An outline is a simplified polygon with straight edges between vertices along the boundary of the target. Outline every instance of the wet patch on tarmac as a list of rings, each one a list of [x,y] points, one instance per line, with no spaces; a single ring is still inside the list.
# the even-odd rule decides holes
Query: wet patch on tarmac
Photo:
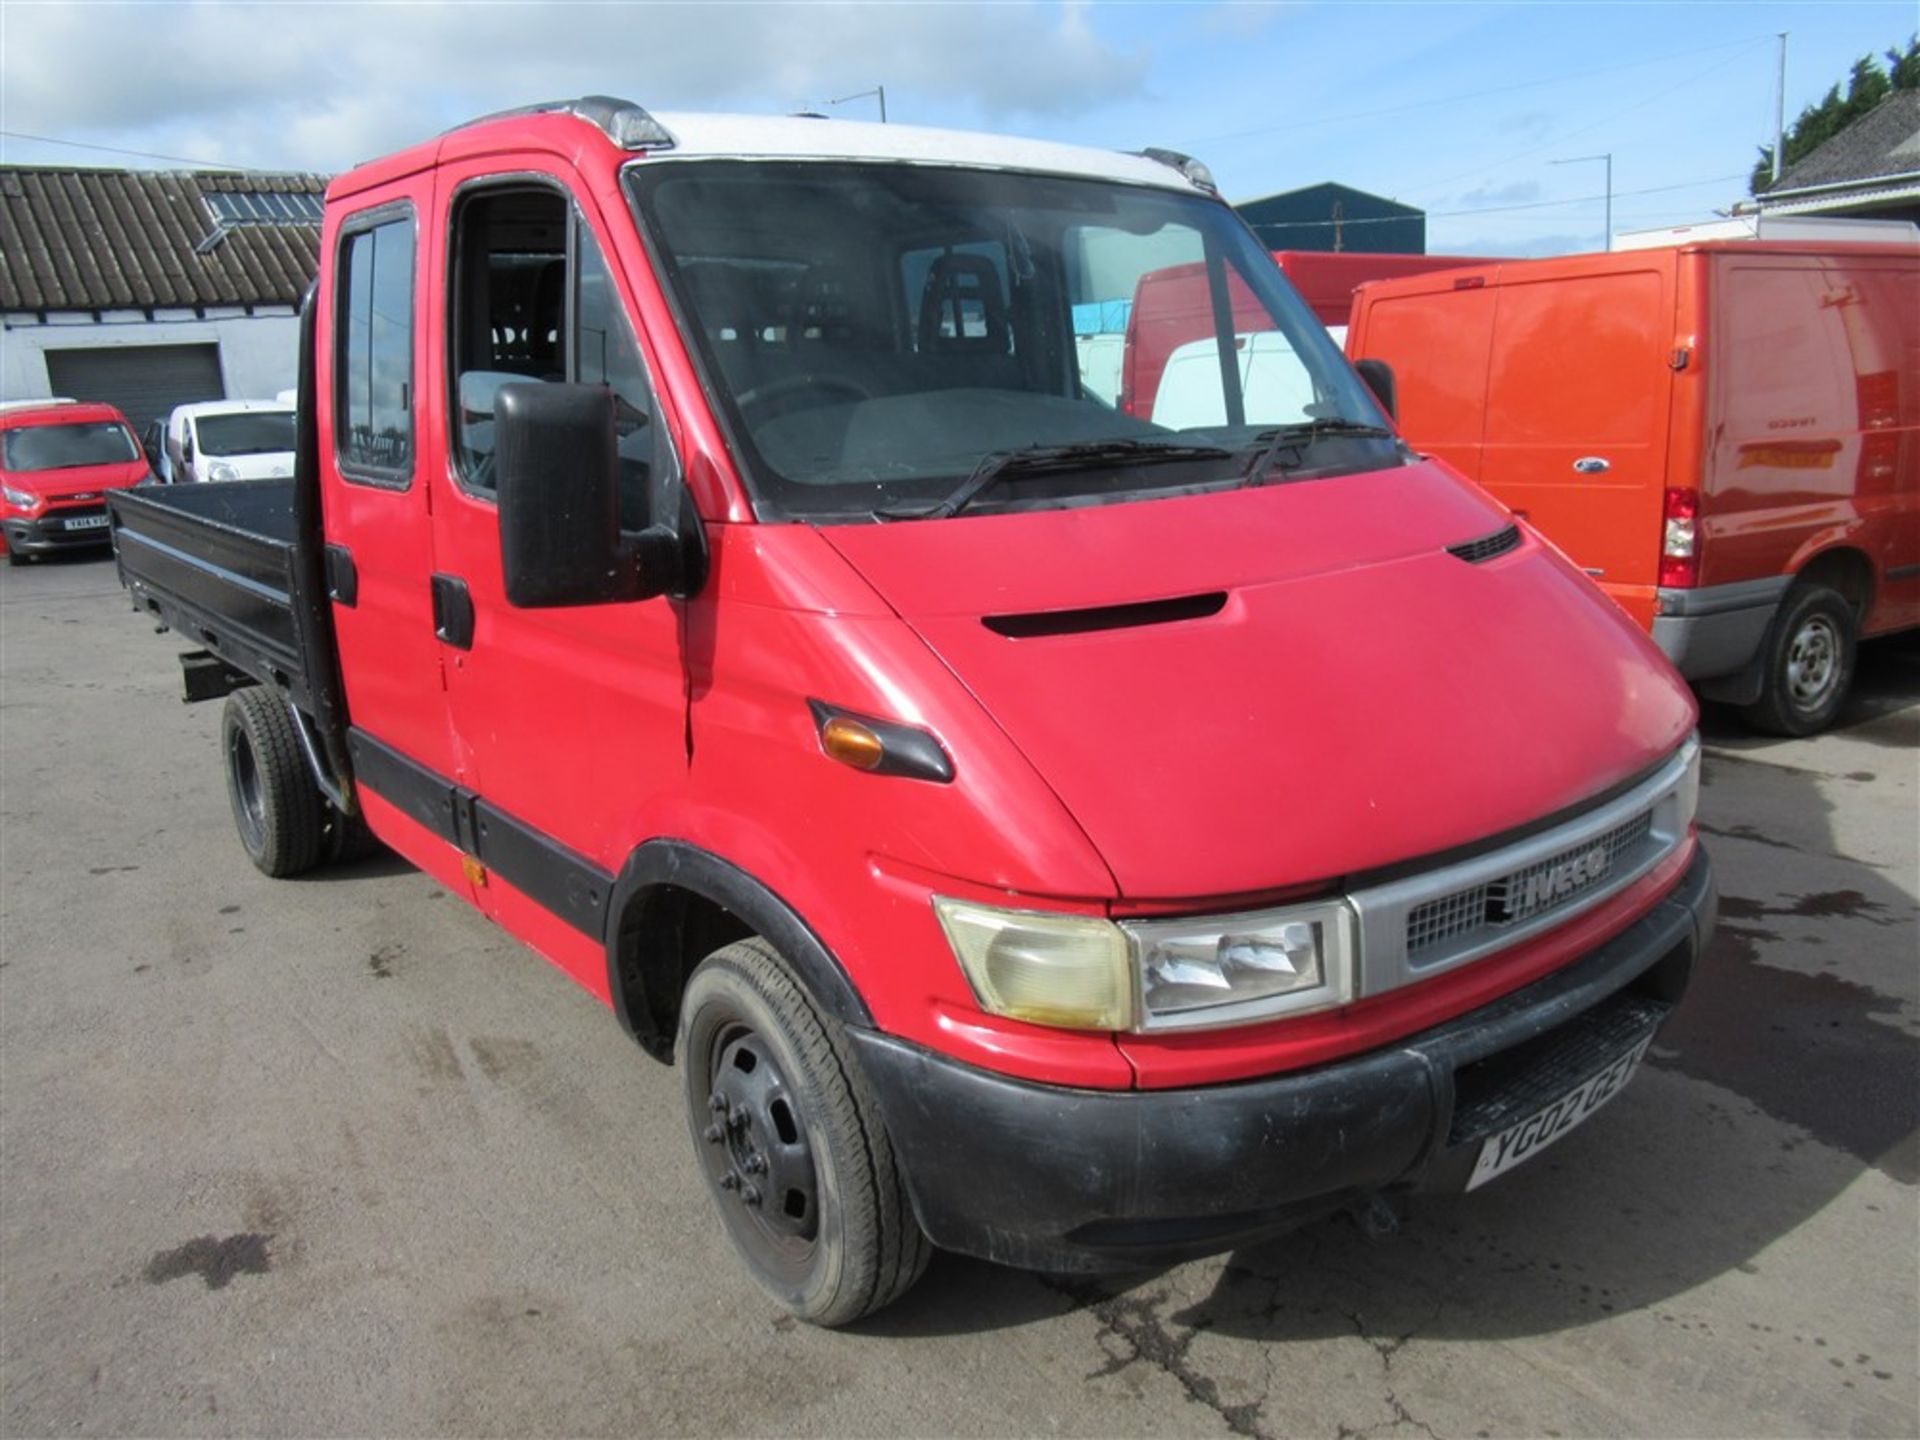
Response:
[[[268,1246],[272,1235],[250,1232],[218,1238],[207,1234],[151,1257],[142,1275],[148,1285],[159,1285],[191,1275],[199,1275],[208,1290],[222,1290],[239,1274],[266,1274],[272,1269]]]
[[[1874,920],[1859,907],[1880,908],[1851,891],[1808,895],[1777,908],[1735,896],[1722,897],[1722,923],[1696,972],[1686,1002],[1677,1008],[1649,1062],[1742,1094],[1771,1117],[1807,1131],[1819,1142],[1851,1154],[1903,1184],[1920,1184],[1920,1156],[1913,1141],[1920,1126],[1920,1094],[1912,1080],[1920,1064],[1920,1039],[1902,1028],[1901,1000],[1826,971],[1811,975],[1765,962],[1761,951],[1783,938],[1762,926],[1731,923],[1768,917],[1847,914]]]

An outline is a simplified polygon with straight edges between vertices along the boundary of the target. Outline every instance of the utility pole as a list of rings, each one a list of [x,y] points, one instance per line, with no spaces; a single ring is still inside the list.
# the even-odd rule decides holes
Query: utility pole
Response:
[[[1612,174],[1612,156],[1610,152],[1581,157],[1570,157],[1548,162],[1555,165],[1601,161],[1605,164],[1605,250],[1611,251],[1613,237],[1611,215],[1613,193]]]
[[[886,99],[884,85],[876,85],[875,87],[835,99],[829,100],[824,103],[833,107],[857,99],[872,97],[877,97],[880,123],[887,123]]]
[[[1776,137],[1772,152],[1771,183],[1777,183],[1781,176],[1783,165],[1785,99],[1788,32],[1779,32],[1778,37],[1780,42],[1776,96]]]

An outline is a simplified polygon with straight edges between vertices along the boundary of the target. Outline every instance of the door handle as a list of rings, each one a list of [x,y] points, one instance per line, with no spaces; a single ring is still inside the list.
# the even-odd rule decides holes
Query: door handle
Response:
[[[474,636],[474,612],[469,589],[465,580],[457,576],[435,573],[430,578],[435,635],[442,641],[464,651],[472,648]]]
[[[357,568],[348,547],[335,543],[327,543],[323,549],[324,567],[329,597],[347,608],[357,607]]]
[[[1610,462],[1607,458],[1599,456],[1584,456],[1573,461],[1572,467],[1575,472],[1582,474],[1601,474],[1610,470]]]

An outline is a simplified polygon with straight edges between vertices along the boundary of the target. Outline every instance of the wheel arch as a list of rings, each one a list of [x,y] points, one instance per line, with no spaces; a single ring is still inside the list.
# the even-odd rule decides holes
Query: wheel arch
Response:
[[[1871,606],[1875,587],[1875,573],[1872,560],[1865,552],[1854,545],[1842,542],[1829,545],[1800,559],[1792,571],[1795,584],[1822,584],[1840,594],[1854,610],[1857,622],[1863,627]]]
[[[688,841],[664,838],[649,841],[634,849],[617,876],[609,900],[605,948],[609,994],[617,1019],[652,1057],[672,1064],[680,998],[692,970],[707,953],[735,940],[758,934],[791,965],[821,1007],[843,1024],[872,1028],[872,1014],[838,960],[790,904],[745,869]]]

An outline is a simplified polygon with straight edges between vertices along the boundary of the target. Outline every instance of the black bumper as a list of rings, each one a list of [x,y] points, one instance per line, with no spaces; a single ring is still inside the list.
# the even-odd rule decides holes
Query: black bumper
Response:
[[[105,515],[104,507],[90,507],[83,510],[55,512],[37,519],[8,519],[0,523],[9,549],[25,554],[42,554],[79,548],[108,546],[111,541],[111,528],[105,525],[68,530],[67,520]]]
[[[1715,922],[1716,898],[1709,861],[1701,850],[1676,888],[1627,931],[1573,964],[1483,1008],[1382,1051],[1270,1079],[1186,1090],[1102,1092],[1043,1086],[975,1069],[874,1031],[850,1030],[879,1100],[921,1223],[936,1245],[1007,1264],[1047,1270],[1098,1271],[1157,1265],[1227,1249],[1281,1231],[1389,1188],[1459,1189],[1471,1171],[1482,1139],[1544,1106],[1649,1034],[1678,1000]]]

